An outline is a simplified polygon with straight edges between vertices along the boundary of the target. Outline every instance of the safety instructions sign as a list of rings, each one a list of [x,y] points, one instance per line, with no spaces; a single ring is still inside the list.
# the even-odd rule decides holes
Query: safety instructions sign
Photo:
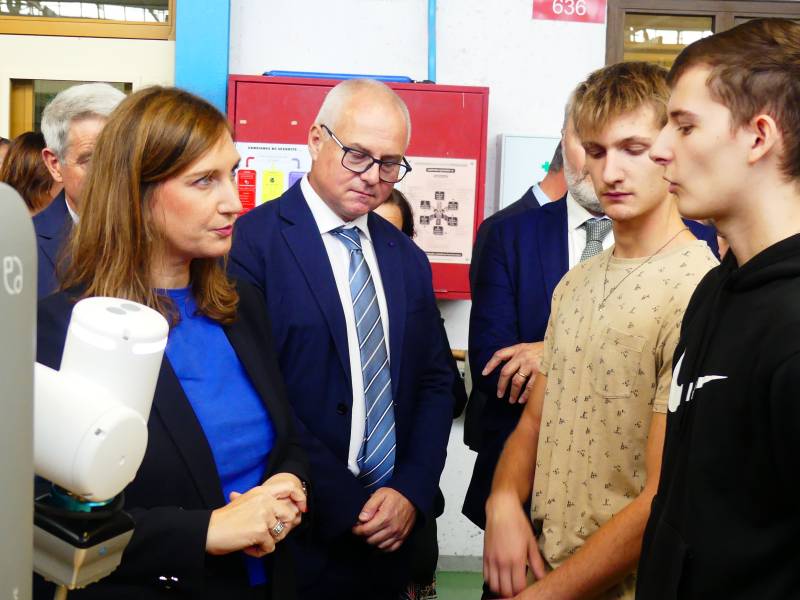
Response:
[[[416,234],[415,241],[426,253],[432,262],[458,264],[468,264],[471,259],[474,223],[477,161],[473,159],[463,159],[420,157],[407,157],[413,170],[395,187],[404,193],[412,207]]]
[[[240,166],[237,172],[237,182],[243,213],[263,203],[279,197],[311,169],[311,158],[306,145],[237,142],[236,146],[241,158]]]

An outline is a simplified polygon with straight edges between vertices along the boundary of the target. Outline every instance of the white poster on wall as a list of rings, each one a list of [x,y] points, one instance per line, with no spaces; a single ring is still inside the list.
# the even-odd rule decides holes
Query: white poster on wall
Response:
[[[265,143],[237,142],[236,146],[241,158],[239,169],[237,173],[237,183],[244,213],[256,206],[280,196],[311,169],[311,159],[307,145]]]
[[[475,205],[476,177],[476,159],[464,159],[418,157],[407,157],[413,170],[395,187],[405,194],[412,206],[416,234],[415,241],[426,253],[432,262],[458,264],[467,264],[471,261]]]

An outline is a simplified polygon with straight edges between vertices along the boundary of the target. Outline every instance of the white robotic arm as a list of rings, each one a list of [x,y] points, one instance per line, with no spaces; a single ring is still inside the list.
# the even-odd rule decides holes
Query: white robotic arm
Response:
[[[37,363],[35,367],[34,436],[34,472],[56,485],[50,493],[36,499],[33,567],[36,572],[68,589],[83,587],[105,576],[116,568],[133,531],[132,520],[120,510],[121,502],[111,502],[134,478],[144,456],[147,442],[147,423],[168,334],[168,323],[158,312],[139,304],[114,298],[92,297],[78,302],[72,312],[59,371]]]
[[[39,363],[35,365],[34,440],[35,472],[79,497],[94,502],[112,499],[133,479],[144,455],[147,441],[147,421],[168,335],[168,323],[159,313],[142,305],[119,299],[94,297],[80,301],[74,308],[68,330],[60,370],[56,371]]]
[[[59,372],[33,361],[36,335],[36,244],[31,220],[21,199],[10,187],[0,183],[0,383],[4,414],[0,422],[0,485],[5,499],[0,505],[0,597],[24,600],[31,598],[31,568],[67,589],[88,585],[115,569],[132,534],[133,521],[119,509],[122,502],[113,500],[134,478],[144,456],[147,440],[147,421],[170,327],[158,312],[129,301],[111,298],[90,298],[77,303],[72,313]],[[36,514],[32,515],[34,471],[54,484],[52,493],[36,499]]]

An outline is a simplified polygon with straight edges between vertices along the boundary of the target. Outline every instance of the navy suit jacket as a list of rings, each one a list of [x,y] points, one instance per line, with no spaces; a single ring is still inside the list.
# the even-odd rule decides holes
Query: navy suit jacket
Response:
[[[350,533],[369,494],[347,468],[351,425],[352,390],[345,317],[324,243],[298,182],[279,198],[251,211],[237,222],[229,267],[233,273],[256,284],[265,296],[274,334],[274,342],[289,398],[299,422],[298,427],[311,463],[311,489],[315,506],[311,537],[298,550],[298,568],[309,581],[324,568],[331,539],[349,537],[348,547],[363,543]],[[423,516],[431,513],[444,461],[453,412],[453,380],[432,287],[431,270],[427,256],[399,230],[375,214],[369,214],[368,224],[385,292],[389,321],[390,365],[397,445],[394,474],[387,484],[411,501]],[[389,570],[402,553],[382,559]],[[359,570],[369,571],[365,563]]]
[[[175,598],[211,599],[224,598],[265,598],[263,587],[259,593],[250,587],[241,552],[212,557],[204,552],[211,511],[227,504],[209,443],[174,371],[165,354],[158,378],[148,425],[148,443],[143,461],[134,479],[125,489],[125,508],[135,520],[134,536],[124,552],[121,564],[110,576],[84,590],[70,591],[70,598],[90,600],[151,600]],[[240,298],[236,321],[222,328],[267,409],[275,431],[275,444],[270,452],[263,479],[279,472],[292,472],[302,479],[308,479],[307,460],[293,431],[294,425],[272,346],[270,327],[259,290],[241,281],[237,286]],[[65,292],[59,292],[39,302],[37,360],[53,368],[59,368],[74,300]],[[294,599],[296,587],[289,549],[283,541],[266,559],[269,570],[271,599]],[[35,599],[52,599],[53,589],[37,577]],[[289,539],[300,533],[299,529],[291,532]]]
[[[469,336],[469,357],[473,384],[488,397],[481,420],[484,428],[482,439],[463,509],[464,514],[480,527],[485,527],[484,505],[490,491],[494,470],[506,439],[516,425],[523,408],[520,404],[509,404],[507,397],[499,399],[495,396],[500,368],[485,377],[481,375],[482,369],[497,350],[523,342],[543,341],[550,313],[550,304],[554,289],[569,267],[567,202],[563,198],[534,210],[528,210],[505,219],[491,228],[477,270],[472,295]],[[693,221],[683,220],[694,235],[708,243],[714,253],[718,255],[716,230]]]
[[[533,191],[532,185],[518,200],[489,216],[479,226],[473,248],[469,272],[470,289],[474,291],[477,266],[480,262],[484,247],[492,227],[504,219],[530,209],[535,210],[541,206]],[[482,424],[484,408],[488,398],[477,386],[473,386],[467,404],[464,426],[464,442],[471,450],[478,451],[482,443],[483,422]]]
[[[474,287],[474,281],[481,255],[487,238],[490,231],[493,226],[508,217],[530,209],[537,209],[541,206],[533,192],[533,187],[530,187],[518,200],[489,216],[480,224],[475,241],[470,266],[469,276],[471,289]]]
[[[58,286],[55,270],[61,248],[69,234],[73,223],[67,207],[63,189],[45,210],[35,216],[33,221],[37,242],[38,266],[38,290],[37,297],[40,299],[54,292]]]

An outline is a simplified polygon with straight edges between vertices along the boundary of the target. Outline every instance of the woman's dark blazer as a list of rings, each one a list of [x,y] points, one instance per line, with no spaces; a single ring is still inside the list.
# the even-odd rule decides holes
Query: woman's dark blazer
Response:
[[[160,371],[148,424],[149,439],[144,460],[134,480],[125,488],[125,507],[136,523],[133,537],[117,570],[107,578],[81,591],[69,592],[70,599],[165,599],[184,598],[201,599],[270,597],[263,589],[258,595],[247,584],[247,577],[241,553],[218,557],[206,555],[205,544],[211,511],[226,503],[212,453],[202,429],[166,355]],[[275,429],[275,441],[263,479],[279,472],[289,472],[307,480],[307,459],[293,436],[292,416],[278,368],[263,296],[247,283],[236,282],[240,297],[237,321],[222,328],[268,410]],[[42,300],[38,306],[37,361],[54,368],[59,368],[69,320],[75,300],[63,291]],[[275,552],[266,558],[273,600],[287,600],[295,597],[295,585],[289,552],[284,543],[279,543]],[[198,353],[208,350],[198,346]]]

